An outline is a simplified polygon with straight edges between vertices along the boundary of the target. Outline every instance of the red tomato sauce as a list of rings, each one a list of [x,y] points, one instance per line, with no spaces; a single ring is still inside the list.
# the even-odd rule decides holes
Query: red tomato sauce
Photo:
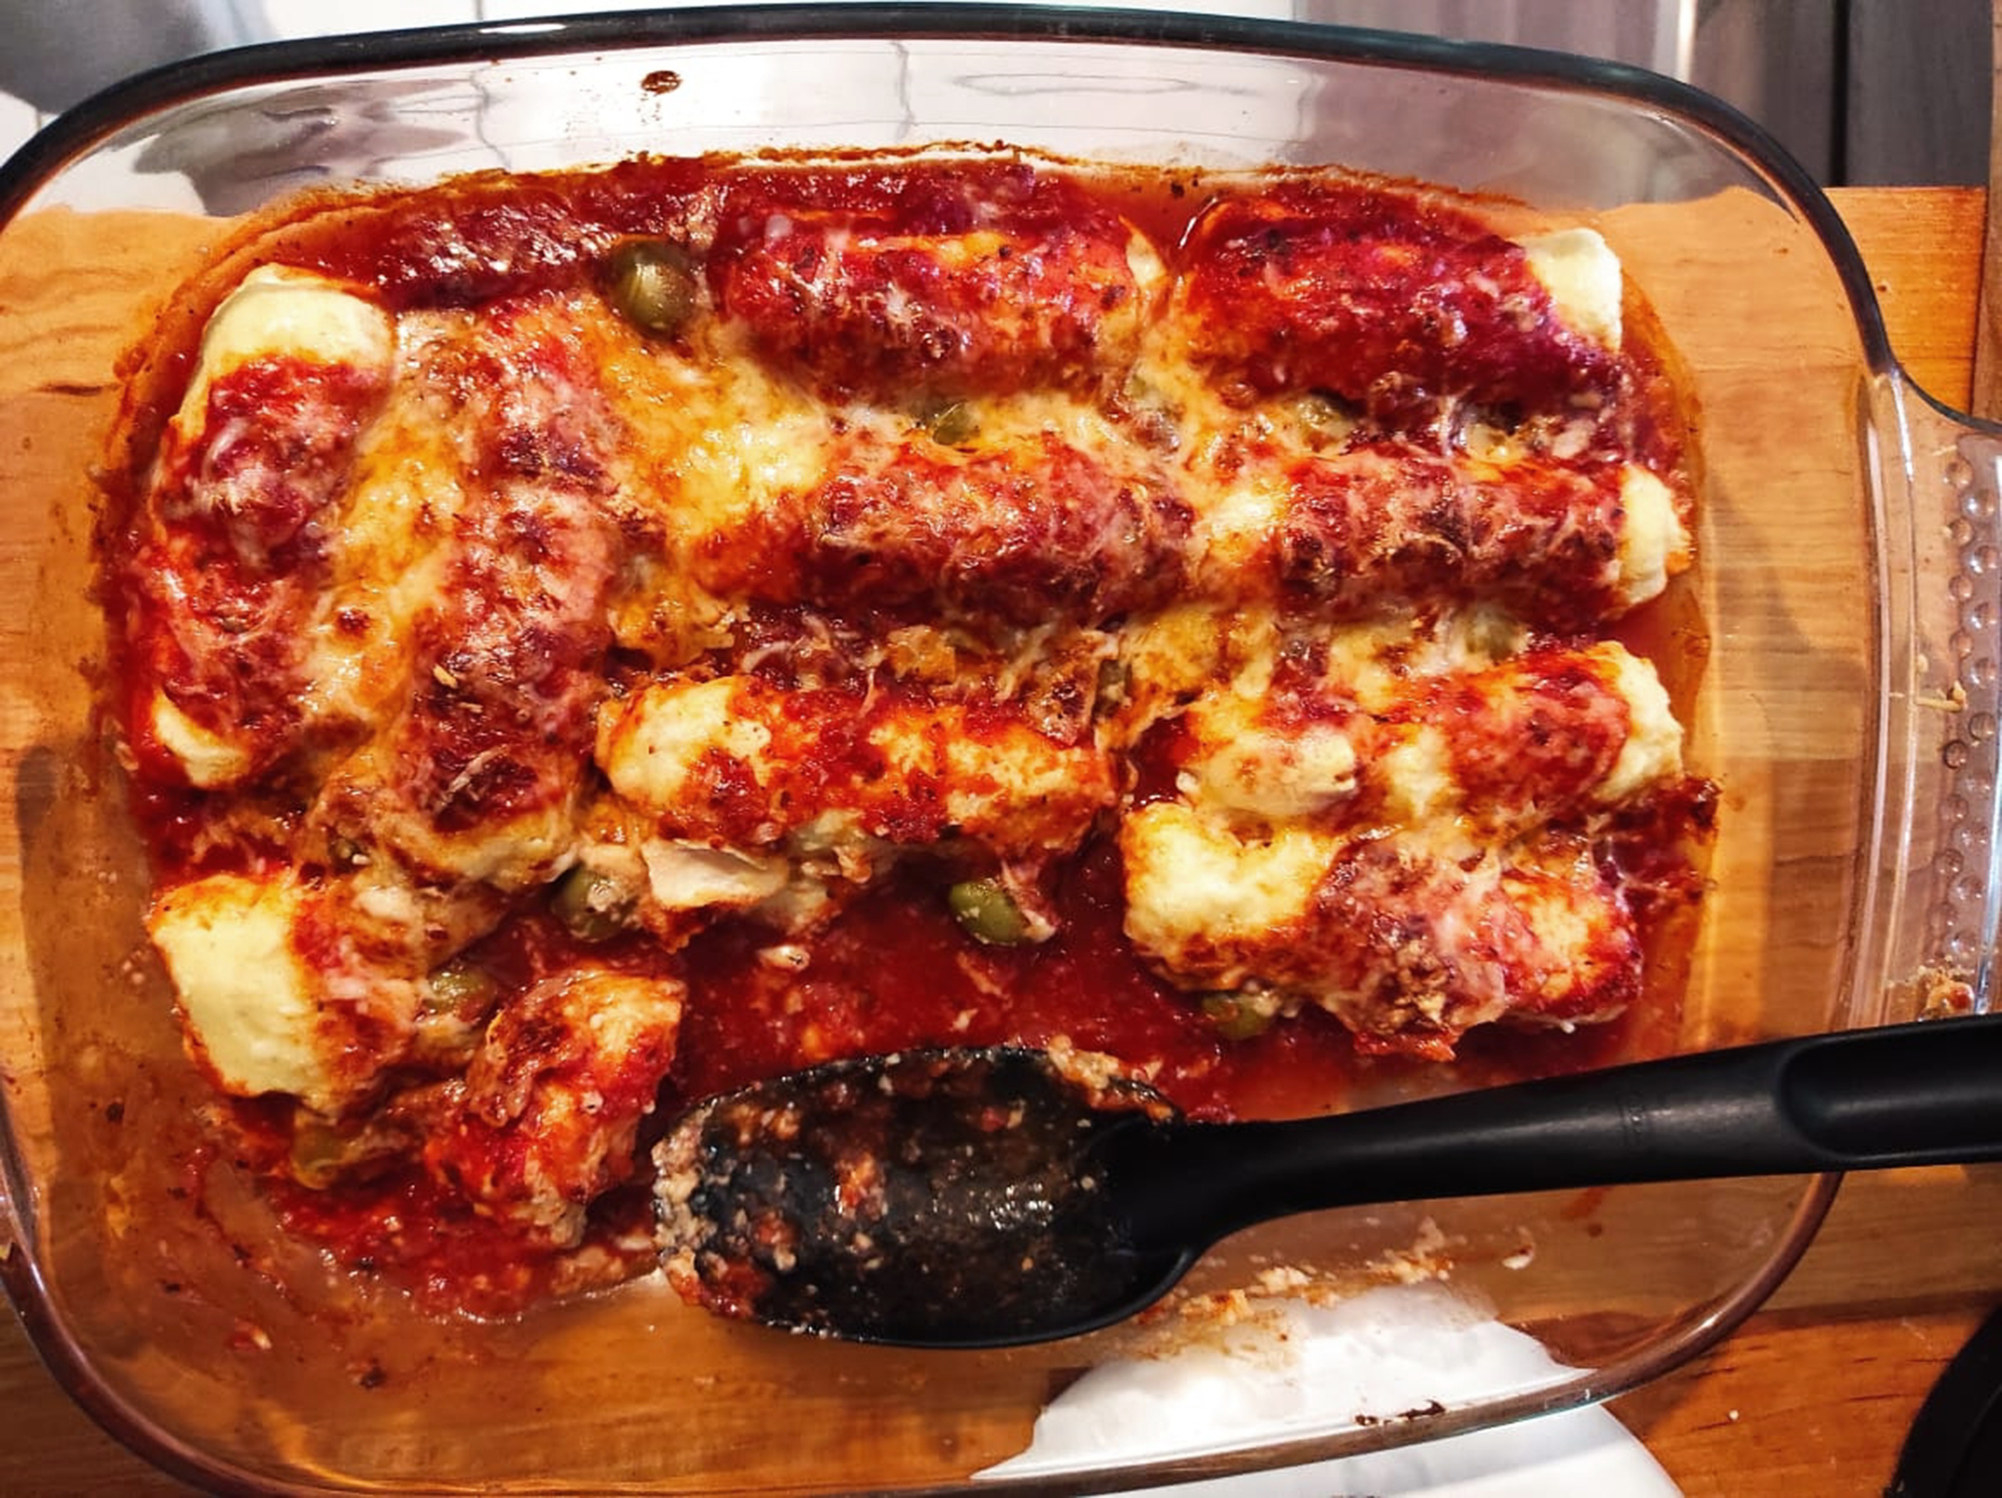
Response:
[[[1108,838],[1094,842],[1066,872],[1057,889],[1060,932],[1044,944],[1003,949],[970,940],[946,910],[942,879],[912,868],[862,896],[816,939],[810,976],[804,981],[759,956],[775,944],[772,931],[740,921],[711,928],[675,957],[640,937],[585,948],[539,909],[528,910],[472,949],[472,960],[513,991],[581,960],[636,972],[681,973],[689,987],[677,1053],[627,1184],[593,1203],[589,1243],[596,1258],[587,1272],[522,1229],[484,1215],[409,1165],[370,1182],[309,1191],[285,1178],[284,1125],[267,1109],[243,1104],[238,1123],[263,1141],[261,1157],[287,1230],[322,1243],[345,1269],[393,1283],[435,1310],[506,1315],[550,1294],[619,1280],[651,1267],[648,1147],[682,1109],[712,1095],[828,1060],[928,1046],[1068,1043],[1121,1057],[1189,1116],[1221,1120],[1301,1116],[1459,1087],[1493,1085],[1660,1055],[1673,1048],[1680,1012],[1668,985],[1612,1022],[1575,1029],[1485,1026],[1462,1038],[1452,1064],[1359,1053],[1347,1029],[1312,1008],[1245,1039],[1224,1039],[1197,1000],[1146,971],[1123,936],[1118,851]],[[1642,913],[1658,967],[1675,964],[1663,941],[1683,938],[1693,890]]]
[[[1439,1089],[1588,1068],[1670,1049],[1700,878],[1688,860],[1714,814],[1713,793],[1695,782],[1683,802],[1654,806],[1649,824],[1616,827],[1603,853],[1630,875],[1650,974],[1648,997],[1618,1020],[1584,1029],[1485,1027],[1464,1037],[1451,1064],[1359,1053],[1346,1028],[1313,1007],[1242,1039],[1226,1038],[1195,996],[1173,988],[1144,967],[1123,934],[1122,874],[1114,840],[1100,835],[1058,872],[1052,905],[1058,932],[1046,943],[1002,948],[972,941],[946,909],[944,868],[915,857],[812,935],[812,962],[803,974],[788,966],[773,931],[740,919],[720,922],[672,954],[641,934],[587,946],[565,933],[537,895],[465,955],[507,998],[580,961],[687,983],[675,1058],[625,1183],[592,1204],[593,1268],[471,1205],[408,1161],[324,1191],[288,1180],[289,1122],[282,1108],[246,1103],[232,1110],[247,1166],[268,1178],[283,1223],[357,1273],[382,1275],[435,1307],[499,1314],[546,1294],[627,1276],[648,1264],[646,1147],[679,1108],[724,1090],[826,1060],[919,1046],[1066,1043],[1121,1058],[1188,1114],[1211,1119],[1286,1117]],[[374,288],[389,309],[459,307],[573,287],[596,275],[606,247],[627,236],[683,237],[704,195],[723,194],[720,221],[746,246],[752,221],[769,221],[805,193],[809,208],[868,214],[888,233],[963,233],[973,228],[965,167],[858,166],[809,178],[694,161],[645,160],[524,182],[498,175],[333,212],[311,206],[261,240],[258,257]],[[1289,325],[1319,283],[1352,279],[1370,252],[1361,234],[1318,238],[1294,288],[1246,303],[1237,283],[1263,281],[1258,235],[1194,230],[1217,195],[1198,179],[1152,175],[1038,183],[1025,165],[976,172],[975,188],[1009,187],[1011,246],[1051,243],[1103,275],[1113,290],[1098,305],[1064,309],[1063,326],[1008,347],[1023,379],[1076,361],[1127,294],[1101,251],[1134,227],[1150,236],[1172,273],[1214,256],[1201,293],[1246,329],[1217,359],[1239,362],[1256,390],[1284,388]],[[184,786],[139,783],[137,816],[162,871],[182,876],[253,864],[264,855],[256,839],[213,849],[202,835],[209,798]],[[1352,362],[1398,365],[1394,313],[1410,310],[1409,266],[1381,276],[1382,304],[1352,331]],[[1672,401],[1635,398],[1627,450],[1666,470],[1682,457]],[[157,355],[155,382],[127,421],[141,434],[164,423],[192,357],[200,320],[186,322],[186,345]],[[1369,235],[1429,246],[1442,220],[1417,200],[1371,193]],[[1170,723],[1130,757],[1140,801],[1169,793],[1180,728]],[[115,632],[114,669],[123,681],[165,643],[167,626],[141,613]],[[894,384],[895,372],[844,363],[823,347],[784,349],[838,387]],[[1654,653],[1679,707],[1686,705],[1702,642],[1678,629],[1675,650]],[[710,276],[766,312],[767,343],[780,344],[787,325],[771,281],[730,281],[727,265]],[[1607,395],[1617,380],[1660,385],[1660,365],[1643,347],[1613,367],[1585,366]],[[581,474],[561,444],[495,453],[493,463]],[[267,791],[272,858],[303,811],[283,785]],[[138,470],[109,479],[114,510],[134,511],[144,475]],[[1499,390],[1521,383],[1522,370],[1481,365],[1474,374]],[[1485,304],[1444,311],[1499,326],[1513,313]],[[1556,364],[1547,340],[1515,344],[1520,359]],[[800,337],[840,340],[855,330],[838,317]],[[864,307],[881,265],[856,270]],[[1540,311],[1548,301],[1533,285],[1510,285]],[[1542,382],[1567,401],[1581,393],[1547,373]],[[1141,605],[1155,557],[1136,570]],[[1428,381],[1465,372],[1413,366]],[[1638,640],[1655,628],[1640,618],[1624,630]],[[718,785],[713,802],[727,813],[731,789]],[[1008,271],[993,285],[1034,285]]]

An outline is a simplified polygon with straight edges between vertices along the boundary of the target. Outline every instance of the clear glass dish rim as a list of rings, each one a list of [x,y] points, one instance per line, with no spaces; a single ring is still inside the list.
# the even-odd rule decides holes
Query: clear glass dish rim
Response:
[[[433,66],[493,64],[681,45],[878,39],[1113,44],[1341,62],[1603,96],[1692,125],[1749,165],[1778,201],[1814,231],[1844,289],[1869,374],[1888,377],[1958,422],[1969,420],[1905,378],[1892,351],[1872,281],[1845,224],[1822,188],[1768,131],[1731,105],[1687,83],[1626,64],[1522,47],[1288,20],[1045,4],[946,3],[942,0],[844,4],[804,3],[724,5],[443,26],[256,44],[169,63],[115,84],[61,114],[0,166],[0,232],[71,164],[105,140],[156,113],[240,88]],[[1674,1338],[1594,1375],[1588,1384],[1502,1399],[1436,1422],[1437,1435],[1612,1397],[1685,1364],[1724,1338],[1771,1294],[1805,1252],[1833,1200],[1839,1176],[1809,1179],[1783,1236],[1761,1268]],[[50,1310],[31,1242],[0,1239],[0,1275],[41,1358],[64,1390],[121,1443],[173,1475],[214,1491],[267,1492],[240,1469],[176,1438],[106,1390]],[[1310,1462],[1322,1440],[1312,1438],[1232,1454],[1232,1462]],[[21,1186],[4,1093],[0,1093],[0,1185],[10,1203]],[[1137,1463],[1117,1474],[1123,1486],[1167,1469]],[[996,1494],[1030,1489],[996,1482]]]
[[[1606,95],[1692,123],[1751,164],[1814,231],[1841,279],[1870,370],[1883,375],[1897,368],[1872,283],[1846,227],[1820,186],[1768,131],[1736,108],[1690,84],[1628,64],[1524,47],[1288,20],[1049,4],[944,3],[940,0],[846,4],[802,2],[601,13],[501,23],[478,23],[264,43],[211,53],[157,67],[113,85],[61,114],[0,166],[0,231],[65,166],[105,138],[152,113],[237,87],[442,64],[507,61],[678,44],[878,38],[1113,43],[1331,60]]]

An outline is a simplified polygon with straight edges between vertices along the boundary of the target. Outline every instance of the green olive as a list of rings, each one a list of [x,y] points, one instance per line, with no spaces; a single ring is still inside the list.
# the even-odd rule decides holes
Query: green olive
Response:
[[[943,446],[962,447],[972,443],[980,433],[976,411],[965,402],[954,401],[923,416],[921,424],[935,442]]]
[[[367,1163],[381,1158],[385,1152],[385,1142],[365,1129],[345,1130],[332,1120],[302,1107],[295,1112],[289,1160],[291,1175],[300,1184],[314,1190],[326,1190]]]
[[[367,853],[362,844],[353,838],[341,833],[332,833],[329,838],[329,856],[332,866],[337,869],[348,870],[364,866],[368,861]]]
[[[1096,682],[1095,705],[1098,710],[1114,708],[1124,703],[1132,680],[1132,670],[1128,662],[1111,656],[1100,663]]]
[[[623,318],[647,334],[668,337],[680,334],[694,317],[699,304],[699,288],[693,258],[681,244],[658,240],[627,240],[612,251],[605,264],[606,297]]]
[[[430,975],[422,1006],[426,1014],[460,1014],[482,1012],[491,1007],[499,985],[490,973],[462,959],[454,959],[435,969]]]
[[[1238,1041],[1249,1040],[1265,1032],[1275,1018],[1271,1010],[1252,1001],[1247,995],[1237,992],[1212,992],[1201,995],[1200,1006],[1206,1020],[1225,1040]]]
[[[582,941],[594,943],[612,939],[630,928],[637,895],[623,880],[611,874],[581,864],[567,872],[557,884],[550,898],[550,910],[572,935]]]
[[[1295,414],[1313,444],[1318,446],[1347,441],[1357,424],[1358,417],[1355,408],[1348,402],[1330,392],[1319,390],[1302,392],[1294,401]]]
[[[1181,445],[1180,409],[1154,384],[1136,372],[1128,378],[1120,397],[1120,406],[1134,436],[1142,445],[1164,452],[1173,452]]]
[[[970,936],[984,944],[1002,946],[1020,945],[1030,937],[1030,924],[1022,909],[997,879],[987,878],[956,883],[947,890],[947,904],[958,923]]]

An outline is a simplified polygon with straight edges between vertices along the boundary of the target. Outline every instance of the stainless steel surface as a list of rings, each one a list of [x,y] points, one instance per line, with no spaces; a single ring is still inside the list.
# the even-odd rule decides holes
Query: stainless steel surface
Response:
[[[1979,183],[1985,180],[1988,114],[1988,0],[1594,0],[1298,0],[1297,11],[1304,18],[1546,48],[1614,59],[1680,78],[1730,102],[1767,127],[1824,184]]]
[[[270,38],[276,34],[260,0],[88,0],[59,4],[44,0],[0,0],[0,87],[47,115],[64,110],[118,79],[179,58]]]

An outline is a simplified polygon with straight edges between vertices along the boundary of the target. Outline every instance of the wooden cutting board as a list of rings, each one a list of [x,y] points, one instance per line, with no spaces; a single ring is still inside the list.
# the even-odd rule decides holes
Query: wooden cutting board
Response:
[[[1849,1181],[1816,1245],[1764,1311],[1709,1356],[1613,1405],[1690,1495],[1875,1494],[1883,1490],[1912,1414],[1945,1363],[2002,1293],[2002,1168],[1904,1172]],[[1877,278],[1895,345],[1920,383],[1949,404],[1966,401],[1984,201],[1978,191],[1876,191],[1843,192],[1837,198]],[[15,1323],[0,1318],[0,1492],[177,1492],[181,1486],[149,1469],[98,1430],[39,1365]],[[60,261],[18,270],[0,282],[0,309],[30,303],[53,310],[49,318],[0,348],[0,393],[63,385],[102,285]],[[3,627],[18,642],[30,625],[17,617]]]
[[[1762,1311],[1705,1358],[1612,1404],[1614,1410],[1646,1443],[1691,1498],[1881,1495],[1890,1480],[1910,1420],[1945,1366],[2002,1295],[2002,1166],[1888,1172],[1848,1178],[1813,1248]],[[1948,404],[1962,409],[1969,396],[1986,197],[1979,189],[1851,189],[1832,194],[1869,264],[1895,349],[1921,387]]]

